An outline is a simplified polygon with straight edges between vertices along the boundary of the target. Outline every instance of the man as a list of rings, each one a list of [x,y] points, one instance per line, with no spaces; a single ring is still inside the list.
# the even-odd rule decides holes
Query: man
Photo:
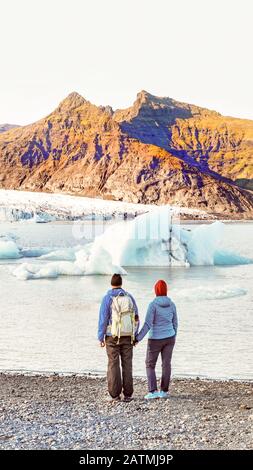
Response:
[[[113,400],[117,401],[121,399],[121,394],[123,389],[124,401],[131,401],[133,392],[133,382],[132,367],[133,347],[135,336],[138,332],[139,326],[139,322],[138,309],[135,301],[131,294],[122,289],[122,277],[118,274],[113,274],[111,281],[111,288],[104,297],[100,307],[98,329],[98,338],[101,347],[106,346],[108,361],[107,379],[108,381],[108,390]],[[120,360],[121,358],[122,374],[120,367]]]

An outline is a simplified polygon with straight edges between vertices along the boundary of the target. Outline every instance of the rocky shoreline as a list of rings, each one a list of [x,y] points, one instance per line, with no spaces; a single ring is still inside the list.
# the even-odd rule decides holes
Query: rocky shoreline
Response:
[[[1,398],[0,403],[0,449],[155,449],[253,449],[253,385],[249,382],[221,381],[190,379],[173,379],[171,386],[171,395],[169,400],[157,400],[148,403],[142,398],[147,389],[145,379],[136,377],[134,400],[129,403],[120,402],[112,403],[107,395],[106,378],[88,376],[36,375],[8,374],[0,373]]]

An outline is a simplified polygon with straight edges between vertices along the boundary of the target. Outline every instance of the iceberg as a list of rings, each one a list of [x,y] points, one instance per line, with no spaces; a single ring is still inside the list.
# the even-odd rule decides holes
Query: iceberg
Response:
[[[56,278],[61,275],[90,275],[94,274],[109,275],[113,273],[127,274],[126,267],[156,267],[174,267],[178,266],[182,267],[239,264],[246,264],[253,263],[253,260],[225,250],[222,243],[224,238],[224,224],[220,222],[194,227],[191,231],[180,226],[171,207],[164,206],[147,213],[140,215],[134,219],[112,225],[107,228],[104,233],[96,237],[94,241],[85,245],[43,252],[38,251],[41,255],[38,259],[41,264],[23,263],[14,270],[13,274],[20,279]],[[19,250],[14,241],[5,252],[19,258],[24,253],[29,253],[29,250]]]
[[[51,253],[51,248],[40,247],[24,248],[17,246],[17,241],[18,237],[15,234],[9,233],[8,234],[0,236],[0,259],[14,259],[36,257],[42,257],[50,253]]]
[[[53,261],[50,263],[43,264],[23,263],[18,266],[13,272],[16,277],[21,280],[39,279],[48,278],[56,278],[61,275],[72,276],[76,276],[100,274],[104,275],[114,273],[127,274],[123,268],[119,266],[113,265],[110,255],[104,249],[97,253],[98,257],[90,256],[89,255],[86,249],[82,249],[76,252],[76,253],[74,262],[68,261]]]
[[[230,251],[220,249],[222,250],[216,251],[215,250],[214,257],[214,264],[217,265],[239,265],[252,264],[253,260],[252,259]]]
[[[113,265],[120,266],[188,266],[186,247],[180,242],[180,227],[173,225],[173,210],[167,207],[163,207],[139,216],[132,220],[116,224],[109,227],[103,234],[96,237],[93,243],[90,251],[90,255],[93,265],[98,263],[105,252],[109,254],[112,260]]]
[[[31,264],[27,263],[23,263],[16,268],[13,273],[18,279],[23,280],[35,279],[52,278],[56,278],[60,275],[79,276],[84,274],[80,268],[73,263],[61,261],[62,262],[54,262],[43,265]]]
[[[2,237],[1,239],[0,237],[0,259],[17,259],[22,257],[22,256],[18,247],[14,240],[10,239],[6,237]]]
[[[196,227],[193,231],[189,232],[181,231],[180,234],[181,238],[185,243],[187,247],[187,258],[190,265],[192,266],[215,265],[215,254],[219,248],[224,232],[224,224],[218,221],[208,225],[203,225]]]
[[[71,248],[58,249],[42,254],[39,257],[40,260],[59,261],[75,261],[76,258],[74,253],[80,249],[80,247],[69,247]]]

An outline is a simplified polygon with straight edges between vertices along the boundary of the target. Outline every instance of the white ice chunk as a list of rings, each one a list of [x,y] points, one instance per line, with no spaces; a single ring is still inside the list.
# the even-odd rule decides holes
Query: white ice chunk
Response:
[[[221,243],[224,229],[224,224],[220,222],[214,222],[213,224],[207,225],[202,225],[194,229],[193,231],[185,233],[181,233],[185,240],[187,247],[187,258],[190,264],[194,266],[209,265],[214,265],[214,255]]]
[[[0,239],[0,259],[16,259],[21,257],[20,251],[16,243],[12,240],[8,240]]]
[[[112,226],[108,227],[106,231],[95,239],[91,250],[91,254],[94,263],[99,263],[99,254],[101,250],[105,250],[111,257],[113,265],[122,266],[167,266],[171,265],[178,266],[187,266],[186,252],[185,248],[178,239],[180,232],[178,228],[174,227],[174,232],[171,223],[171,210],[167,207],[163,207],[139,216],[133,220],[126,222],[121,222]]]
[[[17,267],[13,272],[16,277],[22,280],[34,279],[51,278],[55,278],[60,275],[75,276],[79,276],[84,274],[82,270],[78,266],[73,263],[66,261],[62,261],[60,262],[54,262],[43,265],[24,263]]]
[[[38,258],[41,259],[55,261],[63,260],[70,261],[75,261],[76,258],[75,253],[75,249],[73,248],[66,248],[64,249],[58,249],[42,255]]]

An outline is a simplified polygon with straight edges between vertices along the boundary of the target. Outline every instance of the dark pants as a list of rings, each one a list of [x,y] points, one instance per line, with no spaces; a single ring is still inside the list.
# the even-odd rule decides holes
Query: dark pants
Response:
[[[155,370],[156,365],[159,354],[161,353],[162,361],[162,367],[161,390],[167,392],[169,387],[171,374],[171,360],[172,356],[173,348],[175,344],[175,336],[167,338],[163,339],[150,339],[148,340],[146,360],[146,369],[148,381],[148,388],[150,393],[157,390],[157,382]]]
[[[131,343],[131,337],[121,337],[118,345],[117,342],[118,339],[110,336],[106,336],[105,343],[106,341],[106,349],[108,357],[108,368],[107,372],[108,388],[109,393],[113,399],[117,397],[121,394],[123,388],[124,396],[131,397],[133,393],[133,381],[132,368],[133,346]],[[120,358],[121,360],[122,374],[120,367]]]

